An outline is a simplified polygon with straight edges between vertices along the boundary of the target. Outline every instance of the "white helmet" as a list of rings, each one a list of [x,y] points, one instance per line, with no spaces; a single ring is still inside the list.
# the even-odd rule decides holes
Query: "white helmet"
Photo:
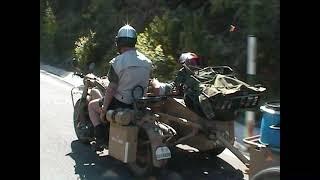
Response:
[[[137,38],[137,34],[135,29],[131,26],[130,25],[126,25],[122,27],[121,27],[118,32],[117,36],[118,38],[123,37],[136,39]]]
[[[126,26],[121,27],[118,32],[117,36],[115,38],[116,47],[118,48],[118,52],[119,51],[121,47],[135,47],[135,45],[137,41],[137,34],[135,29],[129,25],[124,25]]]

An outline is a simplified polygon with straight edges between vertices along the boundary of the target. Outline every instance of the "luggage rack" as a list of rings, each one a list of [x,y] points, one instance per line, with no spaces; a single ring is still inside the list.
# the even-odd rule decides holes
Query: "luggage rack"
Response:
[[[248,137],[243,139],[243,142],[247,144],[248,145],[257,147],[262,148],[260,147],[264,148],[268,146],[265,144],[260,143],[260,137],[262,136],[258,135],[256,135],[254,136]]]
[[[257,106],[259,103],[261,98],[261,94],[251,94],[249,95],[239,95],[231,97],[218,96],[213,98],[211,98],[207,96],[207,98],[211,99],[211,102],[213,102],[213,107],[217,110],[222,110],[241,109],[248,109],[257,107]]]
[[[243,142],[246,144],[252,146],[250,147],[259,148],[267,148],[273,151],[274,152],[280,152],[280,148],[277,148],[268,146],[268,144],[264,144],[260,142],[260,139],[261,135],[257,135],[249,137],[243,139]]]

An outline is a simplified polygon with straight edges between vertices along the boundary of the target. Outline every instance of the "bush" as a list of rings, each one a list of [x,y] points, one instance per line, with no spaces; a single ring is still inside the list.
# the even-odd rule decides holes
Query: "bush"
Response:
[[[162,18],[156,17],[154,19],[144,31],[144,32],[138,34],[138,38],[136,46],[138,50],[144,54],[153,61],[153,74],[161,81],[171,80],[176,70],[176,64],[173,55],[170,55],[170,52],[164,50],[166,49],[170,49],[170,46],[168,44],[168,40],[167,23],[165,23],[167,20],[167,15]]]
[[[42,8],[44,8],[43,17],[39,20],[41,20],[40,25],[41,25],[40,38],[40,56],[45,56],[48,58],[49,58],[53,57],[54,53],[55,46],[54,45],[54,41],[57,29],[57,25],[55,16],[53,13],[52,9],[47,2]]]
[[[78,65],[81,70],[86,71],[89,64],[89,63],[93,62],[94,56],[94,50],[96,47],[95,37],[95,33],[90,30],[89,34],[87,36],[83,36],[78,39],[75,43],[74,55],[77,61],[78,61]]]
[[[75,56],[84,71],[90,62],[95,62],[96,72],[102,75],[107,73],[110,59],[117,55],[114,46],[114,37],[121,26],[128,23],[135,27],[138,33],[138,39],[137,48],[152,60],[154,65],[154,76],[164,81],[173,79],[178,67],[175,61],[182,52],[193,51],[201,57],[206,65],[230,65],[244,80],[246,73],[247,45],[247,35],[254,34],[258,39],[257,63],[257,75],[262,76],[256,78],[262,83],[267,85],[275,93],[279,92],[280,76],[280,4],[279,0],[256,0],[252,1],[240,0],[236,1],[230,0],[219,0],[181,1],[177,0],[169,1],[156,0],[152,1],[122,0],[40,0],[40,54],[47,59],[51,56],[57,57],[64,61],[65,57]],[[231,24],[235,26],[236,30],[230,33],[229,29]],[[89,29],[93,31],[88,33]]]

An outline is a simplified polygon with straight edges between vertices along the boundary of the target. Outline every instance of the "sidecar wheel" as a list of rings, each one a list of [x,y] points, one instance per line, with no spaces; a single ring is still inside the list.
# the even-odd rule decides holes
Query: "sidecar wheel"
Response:
[[[74,109],[73,119],[74,129],[77,137],[79,141],[85,144],[89,144],[93,139],[94,135],[94,130],[93,125],[90,120],[88,114],[87,103],[85,99],[81,101],[81,99],[79,99],[76,103]],[[79,117],[78,115],[79,112]]]
[[[145,131],[141,129],[140,128],[138,135],[138,140],[136,157],[136,161],[128,164],[129,169],[131,170],[134,175],[139,177],[146,176],[150,175],[154,170],[152,159],[151,144],[149,143],[143,143],[145,142],[149,140],[149,139]]]
[[[255,175],[253,176],[252,180],[280,180],[280,166],[276,166],[278,167],[271,167],[260,171]]]

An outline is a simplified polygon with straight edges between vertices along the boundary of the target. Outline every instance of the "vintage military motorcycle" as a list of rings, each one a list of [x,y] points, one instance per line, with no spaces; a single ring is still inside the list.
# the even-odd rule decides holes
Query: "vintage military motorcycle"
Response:
[[[163,141],[164,134],[161,130],[160,125],[156,123],[154,114],[150,115],[151,111],[149,111],[149,115],[142,116],[145,110],[139,110],[135,108],[135,110],[126,109],[126,110],[119,109],[114,111],[110,109],[107,113],[107,118],[110,122],[102,122],[108,124],[109,130],[122,131],[128,131],[125,129],[118,130],[109,128],[111,123],[113,128],[118,122],[111,122],[114,118],[123,120],[124,121],[129,121],[126,123],[122,122],[121,126],[128,125],[130,120],[130,127],[137,127],[134,132],[133,137],[135,136],[133,145],[131,145],[129,150],[131,154],[131,157],[123,159],[119,159],[128,164],[130,169],[138,176],[145,175],[152,172],[153,167],[164,167],[167,161],[167,159],[171,157],[170,151]],[[92,74],[85,75],[81,73],[75,73],[73,74],[82,78],[83,78],[83,85],[71,89],[71,95],[74,108],[73,120],[75,132],[78,140],[85,144],[94,141],[94,133],[93,126],[89,118],[88,108],[88,104],[91,99],[91,92],[93,88],[98,89],[103,95],[108,82],[107,78],[100,78]],[[138,87],[134,92],[141,98],[143,90]],[[113,146],[110,141],[114,140],[114,136],[109,136],[109,155],[111,147],[116,147],[117,145]],[[74,104],[74,95],[80,92],[81,96]],[[125,150],[118,147],[114,151],[119,151],[123,150],[128,151],[128,146]],[[133,119],[133,113],[136,119]],[[156,157],[156,151],[159,152]],[[159,100],[158,99],[151,99],[153,100]],[[128,157],[128,154],[124,155]]]
[[[234,132],[234,121],[240,109],[256,107],[265,88],[259,87],[253,87],[236,79],[231,68],[227,67],[209,67],[199,71],[202,76],[192,75],[195,81],[205,85],[201,94],[202,99],[200,106],[204,106],[202,113],[198,113],[185,103],[186,99],[183,97],[166,95],[164,96],[153,96],[149,94],[145,95],[143,89],[140,85],[133,89],[132,94],[134,101],[134,109],[119,109],[107,111],[105,124],[110,128],[106,135],[109,135],[108,145],[109,155],[127,164],[129,168],[135,175],[140,176],[146,175],[159,168],[165,167],[172,154],[172,150],[179,144],[185,144],[195,148],[201,152],[205,152],[214,156],[218,155],[226,148],[230,149],[241,161],[248,165],[248,161],[233,145],[235,139]],[[94,141],[93,132],[93,125],[89,119],[88,110],[88,106],[91,96],[91,92],[93,88],[98,89],[103,94],[108,83],[105,77],[100,78],[91,74],[84,75],[80,73],[74,73],[83,79],[83,86],[75,87],[71,90],[71,95],[74,106],[74,112],[73,121],[76,134],[79,140],[84,143],[88,143]],[[74,95],[76,90],[80,91],[81,95],[80,99],[74,104]]]

